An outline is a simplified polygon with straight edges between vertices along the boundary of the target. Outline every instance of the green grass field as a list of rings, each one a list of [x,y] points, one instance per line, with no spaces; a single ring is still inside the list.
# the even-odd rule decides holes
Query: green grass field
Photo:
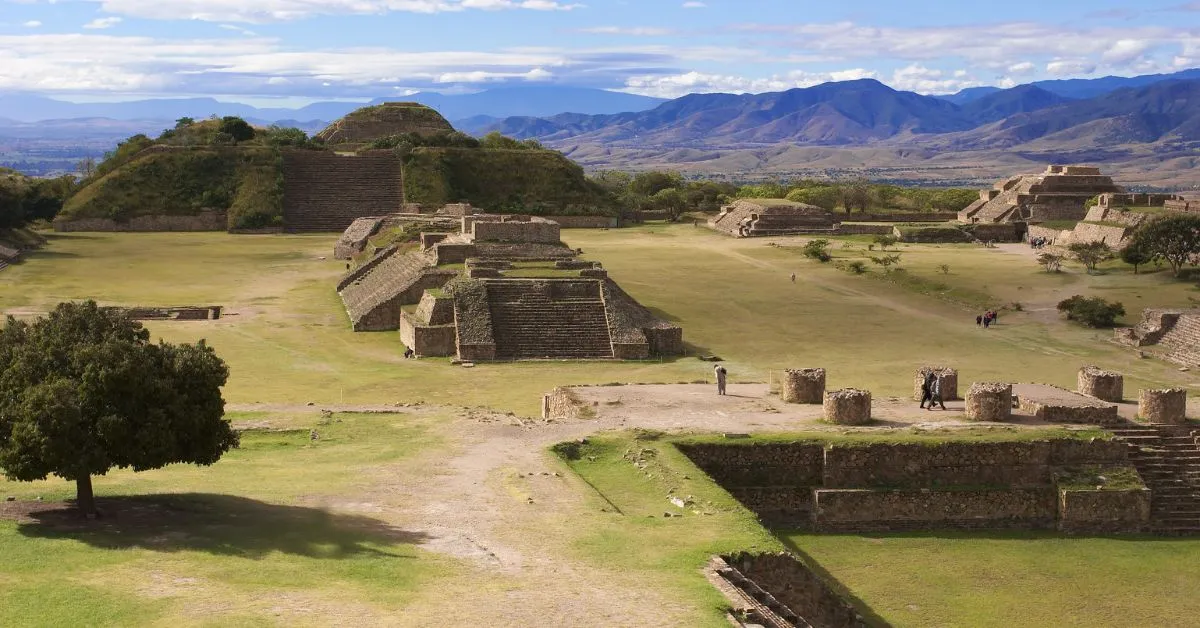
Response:
[[[329,259],[335,236],[236,236],[212,233],[104,234],[53,234],[48,247],[0,273],[0,310],[33,317],[63,300],[91,298],[117,305],[224,305],[228,315],[218,321],[150,323],[153,333],[173,342],[206,339],[231,366],[225,400],[258,408],[230,415],[247,430],[242,445],[211,468],[176,466],[141,474],[119,471],[95,480],[97,497],[136,514],[89,530],[53,521],[0,523],[0,625],[293,625],[438,623],[449,605],[472,599],[463,619],[484,624],[522,623],[532,614],[553,625],[587,616],[596,624],[722,625],[721,598],[698,571],[712,552],[785,547],[668,445],[638,442],[625,432],[593,440],[592,459],[558,462],[537,439],[520,440],[544,393],[557,385],[621,382],[668,383],[705,379],[713,367],[693,357],[632,363],[534,362],[460,368],[443,359],[405,360],[397,333],[353,333],[333,286],[345,263]],[[831,387],[857,386],[882,396],[910,394],[913,366],[932,361],[958,366],[962,381],[1019,380],[1073,386],[1078,367],[1089,362],[1126,373],[1126,391],[1148,384],[1196,386],[1196,377],[1108,342],[1111,332],[1079,328],[1058,319],[1052,303],[1076,293],[1122,300],[1133,319],[1142,306],[1193,304],[1200,291],[1161,272],[1137,275],[1116,263],[1091,276],[1068,264],[1063,274],[1044,274],[1027,254],[963,245],[900,245],[904,280],[877,271],[861,277],[801,257],[798,239],[734,240],[691,225],[653,225],[631,229],[564,232],[564,240],[598,262],[634,297],[680,326],[693,352],[722,356],[734,382],[766,381],[783,368],[825,366]],[[1060,623],[1080,625],[1095,604],[1096,625],[1118,625],[1104,593],[1120,582],[1132,582],[1125,597],[1137,610],[1178,597],[1197,583],[1189,542],[1038,538],[1028,546],[987,536],[938,539],[787,536],[877,612],[902,625],[971,625],[975,611],[1041,592],[1047,607],[1071,602]],[[50,479],[34,483],[0,482],[0,496],[15,496],[18,504],[70,498],[71,485]],[[697,497],[701,513],[663,519],[668,489]],[[396,414],[319,414],[325,405],[376,406],[426,403]],[[954,582],[964,563],[997,560],[1010,551],[1013,571],[986,571]],[[946,561],[917,560],[922,569],[900,570],[923,543],[945,542]],[[1022,302],[987,331],[973,324],[978,309]],[[863,258],[868,252],[862,238],[834,241],[835,259]],[[447,531],[433,541],[413,523],[435,521],[444,513]],[[1052,555],[1037,578],[1022,571],[1038,556]],[[860,569],[863,563],[892,566],[886,578]],[[642,469],[632,463],[644,448],[655,452]],[[1154,625],[1179,625],[1160,608]],[[480,445],[498,434],[510,439],[495,448]],[[458,487],[481,492],[463,502]],[[1134,566],[1143,546],[1148,564]],[[906,602],[904,588],[922,594]],[[991,579],[992,589],[971,589]]]

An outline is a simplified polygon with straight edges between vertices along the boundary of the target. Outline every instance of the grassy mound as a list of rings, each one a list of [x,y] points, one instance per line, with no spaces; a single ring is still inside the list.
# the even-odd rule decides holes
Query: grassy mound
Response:
[[[405,170],[406,195],[409,201],[435,205],[456,202],[467,202],[490,212],[505,213],[527,213],[535,215],[615,215],[615,201],[601,189],[587,180],[581,167],[556,151],[421,147],[413,150],[406,159]]]
[[[348,114],[317,134],[315,138],[329,145],[369,142],[378,138],[409,133],[413,133],[422,136],[454,131],[452,125],[436,111],[422,104],[413,102],[393,102],[358,109]]]
[[[104,218],[120,221],[150,215],[187,216],[209,209],[229,212],[230,228],[262,227],[280,223],[282,214],[282,178],[278,151],[270,148],[205,147],[194,149],[166,149],[144,152],[85,186],[66,202],[60,216],[61,220]]]

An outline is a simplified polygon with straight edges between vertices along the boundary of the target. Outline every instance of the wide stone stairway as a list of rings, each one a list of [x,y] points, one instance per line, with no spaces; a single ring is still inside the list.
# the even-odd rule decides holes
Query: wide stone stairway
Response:
[[[1200,534],[1200,449],[1188,426],[1130,425],[1123,428],[1112,430],[1117,440],[1127,443],[1131,449],[1129,458],[1152,492],[1151,505],[1151,532],[1163,534]]]
[[[1200,316],[1190,315],[1182,315],[1169,332],[1165,333],[1159,344],[1167,347],[1171,350],[1167,357],[1171,361],[1188,366],[1200,366]]]
[[[384,215],[400,211],[404,200],[402,163],[399,158],[389,153],[343,156],[327,151],[294,150],[284,152],[284,230],[291,232],[342,232],[357,218]]]
[[[528,359],[551,358],[586,359],[614,359],[605,307],[597,281],[556,281],[505,279],[486,281],[497,359]]]

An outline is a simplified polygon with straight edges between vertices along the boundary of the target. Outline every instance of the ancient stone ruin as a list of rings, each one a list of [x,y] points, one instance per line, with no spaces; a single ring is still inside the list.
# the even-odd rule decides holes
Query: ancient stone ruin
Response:
[[[1036,222],[1058,220],[1083,220],[1087,214],[1086,202],[1090,199],[1103,193],[1124,193],[1123,189],[1113,183],[1112,179],[1093,167],[1050,165],[1042,174],[1018,175],[997,183],[992,189],[980,191],[980,198],[959,213],[958,221],[967,223]]]
[[[1089,365],[1081,368],[1078,374],[1078,392],[1104,401],[1115,402],[1121,402],[1123,398],[1123,376],[1119,373],[1104,370],[1096,366]]]
[[[427,136],[454,131],[453,126],[434,110],[420,103],[412,102],[389,102],[378,105],[359,109],[336,121],[313,137],[329,145],[342,145],[369,142],[377,138],[405,133]]]
[[[973,383],[968,391],[966,402],[966,414],[968,419],[976,421],[1004,422],[1011,419],[1012,409],[1012,384],[998,383]]]
[[[558,223],[530,216],[469,214],[461,216],[458,233],[422,233],[420,249],[403,255],[395,245],[379,251],[340,281],[338,287],[355,331],[399,330],[402,342],[419,356],[454,356],[464,361],[542,359],[640,359],[683,354],[682,329],[655,316],[620,288],[597,263],[578,259],[578,252],[561,243]],[[361,238],[362,228],[345,238]]]
[[[869,423],[871,419],[871,395],[870,391],[849,388],[826,392],[823,401],[824,418],[831,423],[842,425],[860,425]]]
[[[1200,367],[1200,309],[1145,309],[1141,320],[1135,327],[1115,329],[1115,342],[1135,347],[1155,347],[1161,349],[1162,357],[1178,364],[1188,367]]]
[[[746,626],[762,626],[772,628],[791,628],[799,626],[818,626],[824,628],[867,628],[871,626],[856,609],[798,557],[785,553],[771,553],[763,554],[739,553],[713,558],[708,568],[727,585],[739,621]]]
[[[104,309],[123,311],[131,320],[188,321],[211,320],[220,319],[224,306],[192,306],[158,307],[135,306],[131,307],[108,307]]]
[[[785,372],[781,387],[781,399],[787,403],[808,404],[814,404],[823,403],[826,381],[826,371],[822,368],[806,368],[797,370],[790,369]]]
[[[756,199],[739,199],[732,204],[722,207],[720,213],[707,223],[709,227],[738,237],[771,236],[801,234],[835,234],[838,226],[830,212],[815,206],[785,201]]]
[[[431,208],[415,203],[404,203],[401,211],[383,216],[375,216],[356,218],[346,229],[335,245],[334,259],[350,260],[367,250],[371,237],[393,230],[433,234],[440,233],[450,234],[460,229],[462,216],[475,214],[476,210],[468,204],[458,204],[446,205],[439,208]]]
[[[1186,424],[1187,389],[1179,388],[1170,388],[1168,389],[1143,389],[1139,393],[1138,415],[1144,422],[1162,424]]]

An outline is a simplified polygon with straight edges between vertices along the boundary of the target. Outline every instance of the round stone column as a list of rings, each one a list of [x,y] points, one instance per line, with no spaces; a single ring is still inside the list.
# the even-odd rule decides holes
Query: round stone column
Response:
[[[1104,370],[1096,366],[1089,365],[1081,368],[1078,374],[1078,392],[1104,401],[1119,402],[1123,400],[1123,376],[1119,373]]]
[[[966,402],[967,418],[976,421],[1004,422],[1011,419],[1012,409],[1012,384],[1000,383],[973,383],[968,391]]]
[[[802,404],[815,404],[822,403],[826,382],[826,371],[822,368],[806,368],[802,369],[789,369],[785,371],[781,387],[781,397],[784,402]]]
[[[842,425],[861,425],[871,422],[871,395],[869,391],[854,389],[841,389],[841,390],[826,392],[823,399],[824,418],[831,423]]]
[[[1171,388],[1169,389],[1144,389],[1140,391],[1138,415],[1143,421],[1151,423],[1182,424],[1186,423],[1186,416],[1187,390],[1182,388]]]

